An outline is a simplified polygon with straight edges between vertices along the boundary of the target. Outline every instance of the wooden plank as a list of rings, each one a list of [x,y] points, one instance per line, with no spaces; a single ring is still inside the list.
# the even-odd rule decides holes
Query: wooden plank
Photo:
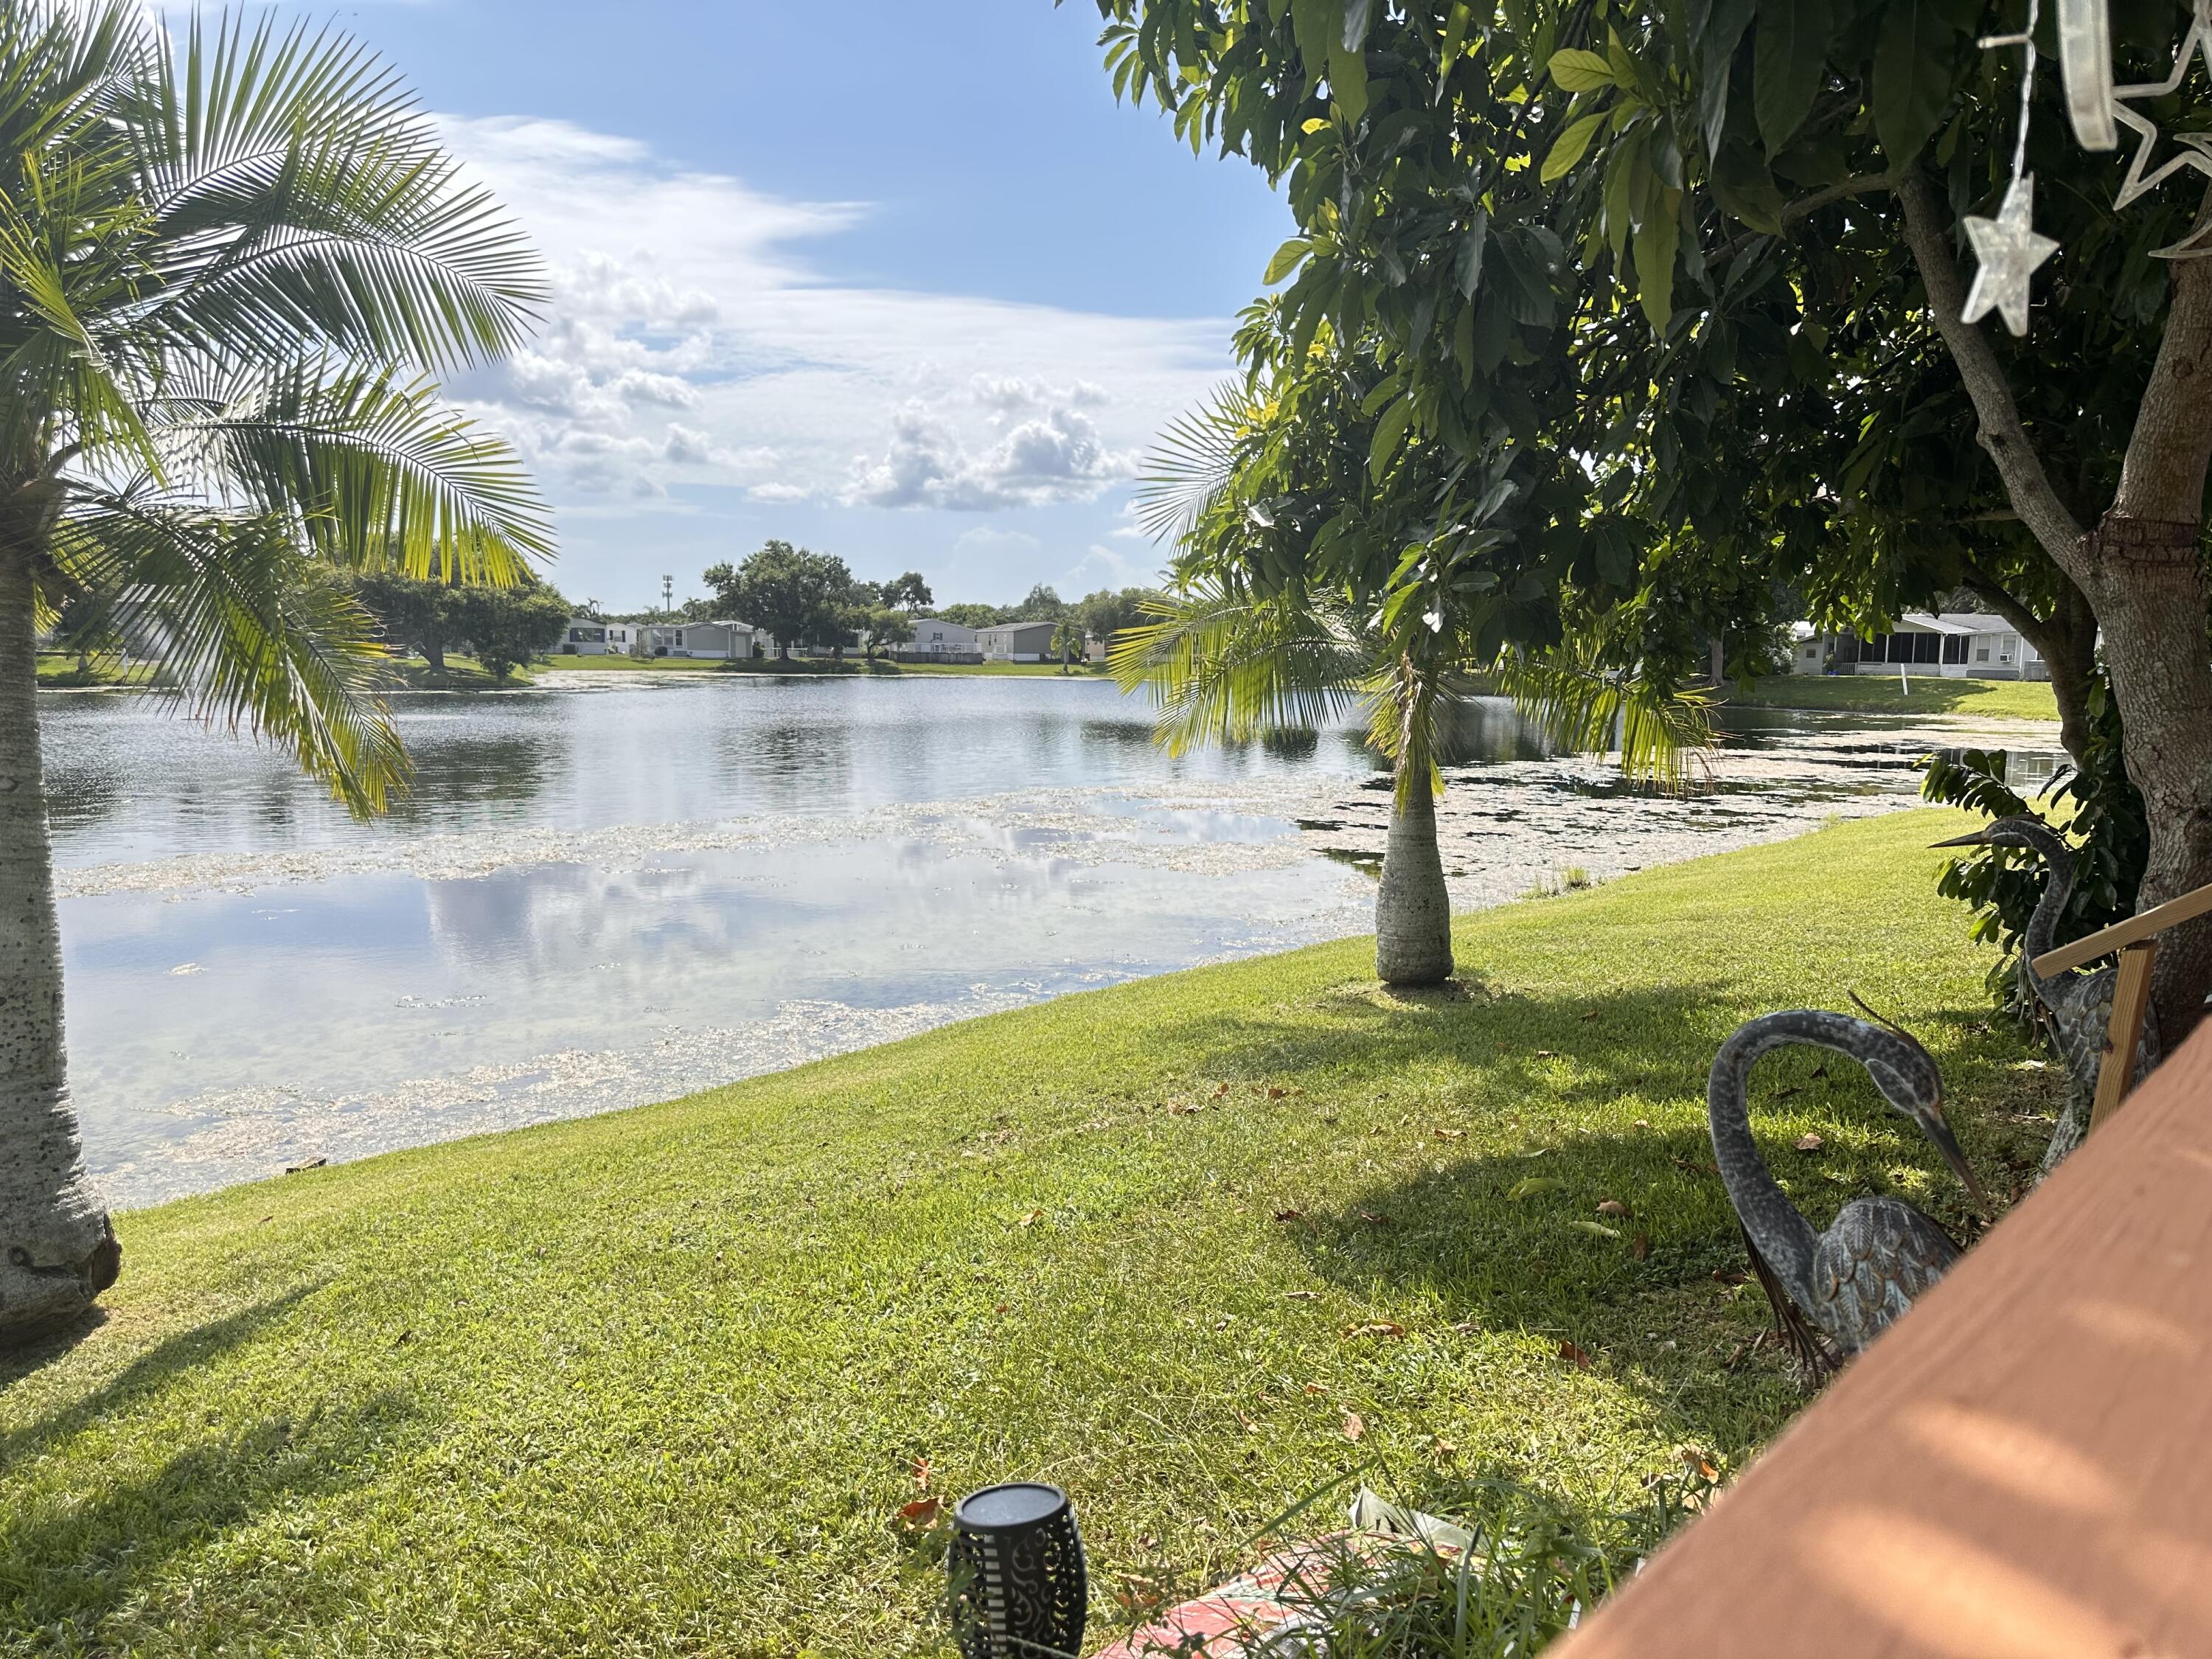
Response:
[[[2212,1024],[2208,1024],[1909,1314],[1796,1419],[1729,1492],[1547,1659],[2147,1659],[2212,1654],[2212,1154],[2203,1127],[2212,1090]]]
[[[2127,1096],[2135,1081],[2134,1073],[2148,1008],[2158,946],[2154,938],[2127,945],[2121,952],[2105,1050],[2100,1065],[2090,1122],[2092,1132],[2102,1127]]]
[[[2181,924],[2212,912],[2212,885],[2208,885],[2036,958],[2033,964],[2037,973],[2047,976],[2079,968],[2130,945],[2149,939]]]

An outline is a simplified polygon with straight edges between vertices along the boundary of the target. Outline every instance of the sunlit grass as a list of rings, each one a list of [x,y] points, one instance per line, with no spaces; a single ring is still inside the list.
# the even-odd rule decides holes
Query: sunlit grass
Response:
[[[1966,1146],[1994,1178],[2032,1157],[2050,1085],[1987,1016],[1965,915],[1934,897],[1935,842],[1964,819],[1912,811],[1471,917],[1457,930],[1464,988],[1419,997],[1382,990],[1360,940],[1156,979],[983,1020],[663,1106],[321,1170],[123,1218],[126,1269],[104,1328],[0,1370],[0,1653],[896,1655],[943,1652],[930,1548],[892,1523],[910,1499],[1024,1475],[1071,1488],[1093,1554],[1097,1632],[1153,1597],[1196,1589],[1242,1559],[1253,1528],[1371,1459],[1373,1483],[1413,1502],[1504,1475],[1594,1516],[1632,1508],[1684,1450],[1736,1468],[1800,1402],[1778,1361],[1747,1346],[1764,1321],[1705,1144],[1701,1086],[1714,1047],[1744,1017],[1779,1006],[1847,1007],[1850,991],[1917,1029],[1942,1062]],[[1850,1067],[1784,1055],[1762,1069],[1754,1096],[1777,1172],[1821,1218],[1856,1192],[1899,1190],[1963,1226],[1948,1178]]]
[[[1776,676],[1761,680],[1735,700],[1755,706],[1839,712],[1957,714],[1993,719],[2056,721],[2058,718],[2053,690],[2049,682],[1944,678],[1917,672],[1911,677],[1909,696],[1896,676]]]

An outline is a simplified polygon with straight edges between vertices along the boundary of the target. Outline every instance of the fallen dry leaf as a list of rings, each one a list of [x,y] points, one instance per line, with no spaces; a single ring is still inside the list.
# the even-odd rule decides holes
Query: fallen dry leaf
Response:
[[[1808,1132],[1799,1138],[1795,1144],[1796,1150],[1803,1152],[1819,1152],[1825,1144],[1823,1138],[1816,1133]]]
[[[1346,1411],[1341,1430],[1344,1437],[1350,1442],[1358,1443],[1364,1437],[1365,1425],[1363,1419],[1358,1413]]]
[[[1748,1281],[1749,1274],[1741,1270],[1717,1268],[1711,1272],[1711,1276],[1713,1280],[1725,1285],[1738,1285]]]
[[[933,1495],[915,1499],[901,1507],[896,1513],[896,1522],[901,1527],[908,1530],[918,1530],[927,1528],[937,1520],[943,1508],[942,1500]]]
[[[1358,1219],[1371,1225],[1386,1226],[1392,1224],[1390,1218],[1360,1209],[1357,1213]]]
[[[1032,1226],[1044,1213],[1042,1208],[1035,1208],[1022,1216],[1019,1222],[1020,1226],[1026,1228]]]
[[[1285,1299],[1303,1300],[1319,1300],[1319,1293],[1308,1290],[1285,1292]]]
[[[1719,1174],[1717,1167],[1709,1164],[1677,1157],[1671,1160],[1675,1166],[1687,1171],[1714,1175]]]
[[[1009,1313],[1011,1304],[1005,1303],[996,1304],[995,1312],[1000,1315]]]
[[[933,1466],[929,1459],[924,1456],[915,1456],[911,1461],[911,1477],[917,1492],[927,1492],[933,1473]]]
[[[1231,1091],[1231,1085],[1224,1081],[1218,1085],[1214,1091],[1214,1098],[1221,1098],[1226,1097]]]
[[[1310,1395],[1323,1395],[1328,1392],[1323,1386],[1317,1383],[1309,1382],[1304,1386],[1303,1392]]]
[[[1559,1358],[1571,1363],[1578,1369],[1589,1369],[1592,1364],[1590,1356],[1576,1344],[1569,1340],[1562,1340],[1559,1350]]]
[[[1634,1259],[1640,1261],[1648,1259],[1650,1254],[1651,1247],[1648,1236],[1639,1231],[1631,1241],[1631,1253]]]
[[[1431,1132],[1434,1138],[1444,1140],[1455,1140],[1464,1139],[1466,1132],[1461,1129],[1437,1127]]]
[[[1267,1091],[1267,1097],[1271,1099],[1279,1099],[1286,1097],[1289,1092],[1287,1089],[1278,1086],[1270,1086]]]
[[[1601,1215],[1626,1218],[1632,1216],[1632,1211],[1630,1206],[1622,1200],[1609,1198],[1602,1200],[1596,1206],[1596,1212]]]
[[[1341,1333],[1342,1338],[1346,1340],[1364,1338],[1402,1338],[1405,1334],[1404,1328],[1398,1323],[1386,1321],[1377,1321],[1345,1328]]]

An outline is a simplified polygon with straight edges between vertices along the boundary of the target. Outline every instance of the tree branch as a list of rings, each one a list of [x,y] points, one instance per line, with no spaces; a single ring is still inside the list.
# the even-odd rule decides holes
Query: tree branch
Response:
[[[1923,279],[1937,330],[1958,368],[1978,417],[1978,440],[1994,461],[2009,498],[2025,524],[2062,569],[2078,582],[2084,580],[2083,529],[2060,498],[2025,430],[2015,400],[1992,347],[1978,327],[1963,322],[1964,288],[1942,206],[1925,178],[1915,171],[1898,184],[1908,244]]]

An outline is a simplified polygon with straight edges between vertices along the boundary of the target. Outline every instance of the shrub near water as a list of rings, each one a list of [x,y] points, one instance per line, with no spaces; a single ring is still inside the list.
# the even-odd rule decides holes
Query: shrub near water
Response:
[[[1462,920],[1460,992],[1395,997],[1375,986],[1364,940],[1154,979],[965,1024],[671,1104],[335,1167],[122,1218],[126,1267],[106,1324],[71,1347],[0,1362],[0,1654],[900,1655],[944,1653],[940,1568],[894,1518],[908,1504],[1019,1476],[1071,1490],[1094,1557],[1095,1632],[1127,1623],[1123,1589],[1189,1595],[1250,1561],[1250,1540],[1295,1500],[1352,1476],[1445,1516],[1485,1479],[1530,1487],[1599,1542],[1693,1450],[1725,1472],[1741,1466],[1802,1401],[1778,1358],[1751,1345],[1765,1323],[1706,1144],[1701,1091],[1715,1047],[1744,1018],[1780,1006],[1847,1006],[1851,989],[1918,1031],[1942,1065],[1962,1140],[1992,1183],[2039,1152],[2052,1085],[1984,1003],[1962,915],[1934,894],[1935,841],[1967,827],[1965,814],[1915,811]],[[1761,1064],[1754,1117],[1778,1176],[1819,1220],[1862,1190],[1900,1191],[1971,1237],[1952,1182],[1851,1068],[1786,1054]]]

